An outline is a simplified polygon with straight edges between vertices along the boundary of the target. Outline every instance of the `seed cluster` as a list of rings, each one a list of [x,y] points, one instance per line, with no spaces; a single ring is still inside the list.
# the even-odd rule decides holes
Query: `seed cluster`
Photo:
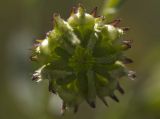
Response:
[[[133,61],[125,56],[122,52],[132,47],[131,46],[131,41],[124,41],[122,37],[127,29],[128,28],[120,28],[118,27],[120,20],[115,20],[110,23],[106,23],[106,18],[102,16],[98,17],[96,16],[97,8],[94,9],[91,14],[86,13],[86,12],[82,5],[80,5],[76,8],[72,9],[70,17],[66,21],[61,18],[59,14],[54,14],[54,28],[52,31],[48,32],[46,38],[43,40],[37,40],[38,44],[34,46],[31,58],[31,60],[35,61],[41,66],[33,75],[32,79],[38,82],[47,79],[49,82],[49,91],[57,95],[63,100],[62,111],[64,111],[68,108],[73,108],[74,112],[77,112],[79,105],[85,100],[92,108],[96,108],[96,99],[97,97],[102,100],[105,105],[108,105],[105,99],[107,96],[118,102],[119,102],[118,98],[115,96],[114,91],[117,90],[123,94],[124,92],[120,85],[118,80],[123,76],[127,76],[130,78],[134,78],[135,76],[134,72],[127,69],[125,65]]]

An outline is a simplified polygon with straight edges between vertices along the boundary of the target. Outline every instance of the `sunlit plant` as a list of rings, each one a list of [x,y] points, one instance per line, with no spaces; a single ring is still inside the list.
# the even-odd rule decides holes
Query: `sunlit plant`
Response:
[[[119,79],[124,76],[128,76],[130,78],[134,78],[135,76],[134,72],[127,69],[125,65],[133,61],[127,57],[122,53],[130,48],[131,48],[131,41],[125,40],[122,37],[125,33],[128,28],[119,28],[120,19],[108,23],[106,18],[103,16],[97,16],[97,11],[96,7],[91,13],[92,14],[87,13],[83,6],[79,5],[77,8],[73,8],[70,16],[66,21],[61,18],[59,14],[54,14],[54,28],[49,32],[44,40],[37,40],[38,43],[34,46],[31,58],[31,60],[36,62],[41,66],[33,75],[32,79],[38,82],[45,80],[45,79],[49,81],[49,91],[59,96],[63,100],[62,109],[63,113],[67,108],[72,108],[76,113],[79,106],[82,102],[86,101],[92,108],[96,108],[96,100],[97,96],[105,105],[108,105],[105,97],[109,97],[118,102],[120,102],[114,93],[117,89],[121,94],[125,93],[119,83]]]

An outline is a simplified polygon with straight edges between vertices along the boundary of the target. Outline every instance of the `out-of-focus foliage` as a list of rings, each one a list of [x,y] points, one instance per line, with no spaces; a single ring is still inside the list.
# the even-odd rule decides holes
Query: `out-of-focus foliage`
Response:
[[[132,50],[128,51],[128,55],[136,61],[128,67],[137,71],[138,78],[134,81],[124,79],[120,81],[126,91],[125,95],[122,96],[117,92],[120,98],[120,103],[116,103],[108,99],[110,105],[108,109],[97,99],[97,108],[93,110],[88,107],[85,103],[81,106],[79,112],[75,115],[69,113],[65,116],[61,117],[59,112],[61,104],[61,100],[47,92],[47,82],[37,84],[31,81],[31,75],[34,69],[31,66],[31,64],[28,58],[30,54],[29,50],[36,38],[44,38],[45,34],[47,31],[51,29],[52,23],[52,16],[54,12],[59,12],[63,18],[67,18],[70,12],[70,8],[80,2],[86,7],[88,11],[95,6],[97,6],[101,9],[105,2],[101,0],[32,0],[1,0],[0,3],[0,51],[0,67],[0,81],[1,79],[0,88],[0,119],[57,119],[62,118],[67,119],[89,119],[87,118],[97,119],[160,119],[160,96],[159,98],[160,90],[160,74],[160,38],[159,29],[160,25],[159,21],[160,17],[159,13],[160,11],[160,0],[154,0],[150,1],[142,0],[129,0],[125,2],[118,15],[119,17],[123,19],[122,26],[128,26],[132,29],[126,37],[126,39],[130,39],[134,41]],[[43,33],[44,35],[38,35]]]
[[[106,0],[106,2],[103,8],[102,7],[103,11],[102,12],[104,16],[105,16],[110,20],[112,20],[120,9],[126,0]]]

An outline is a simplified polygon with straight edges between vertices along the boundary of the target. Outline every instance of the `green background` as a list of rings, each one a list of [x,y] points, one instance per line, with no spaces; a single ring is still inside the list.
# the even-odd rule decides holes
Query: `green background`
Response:
[[[120,104],[108,99],[110,107],[106,107],[97,99],[97,109],[91,109],[85,102],[81,105],[78,113],[74,115],[70,112],[63,116],[60,115],[61,100],[56,96],[54,96],[48,92],[48,83],[47,81],[37,84],[31,80],[33,69],[32,64],[29,59],[30,53],[30,49],[36,39],[43,39],[46,33],[53,28],[52,17],[55,12],[61,14],[62,18],[66,19],[69,15],[71,7],[77,5],[78,3],[82,3],[89,13],[97,5],[100,15],[106,3],[104,0],[0,0],[0,119],[160,119],[160,0],[126,0],[126,1],[120,11],[115,18],[121,18],[122,20],[121,26],[129,26],[131,29],[124,38],[129,39],[134,41],[132,49],[131,49],[125,53],[134,60],[134,63],[127,66],[131,69],[135,70],[137,73],[137,79],[133,81],[125,78],[120,81],[126,93],[123,96],[116,92],[120,100]]]

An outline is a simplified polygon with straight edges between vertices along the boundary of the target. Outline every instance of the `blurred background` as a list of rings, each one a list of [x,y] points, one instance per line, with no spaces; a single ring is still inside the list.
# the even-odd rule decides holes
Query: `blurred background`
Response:
[[[131,49],[125,53],[134,60],[134,63],[127,66],[131,69],[135,70],[137,73],[137,80],[132,81],[126,78],[120,81],[126,93],[123,96],[116,92],[120,100],[120,104],[108,99],[110,107],[106,107],[97,99],[97,109],[92,109],[85,103],[81,105],[78,113],[74,115],[70,112],[63,116],[60,115],[61,101],[58,97],[48,92],[48,82],[43,82],[38,84],[32,81],[31,77],[34,70],[33,66],[29,59],[30,53],[30,49],[32,46],[35,39],[43,39],[48,31],[53,28],[52,17],[55,12],[61,14],[62,18],[66,19],[69,15],[71,8],[79,3],[82,3],[89,13],[97,5],[100,14],[101,14],[107,1],[103,0],[0,0],[0,73],[0,119],[160,119],[160,46],[160,0],[126,0],[119,12],[115,17],[123,19],[121,26],[129,26],[131,29],[125,37],[126,39],[130,39],[134,41],[132,49]]]

